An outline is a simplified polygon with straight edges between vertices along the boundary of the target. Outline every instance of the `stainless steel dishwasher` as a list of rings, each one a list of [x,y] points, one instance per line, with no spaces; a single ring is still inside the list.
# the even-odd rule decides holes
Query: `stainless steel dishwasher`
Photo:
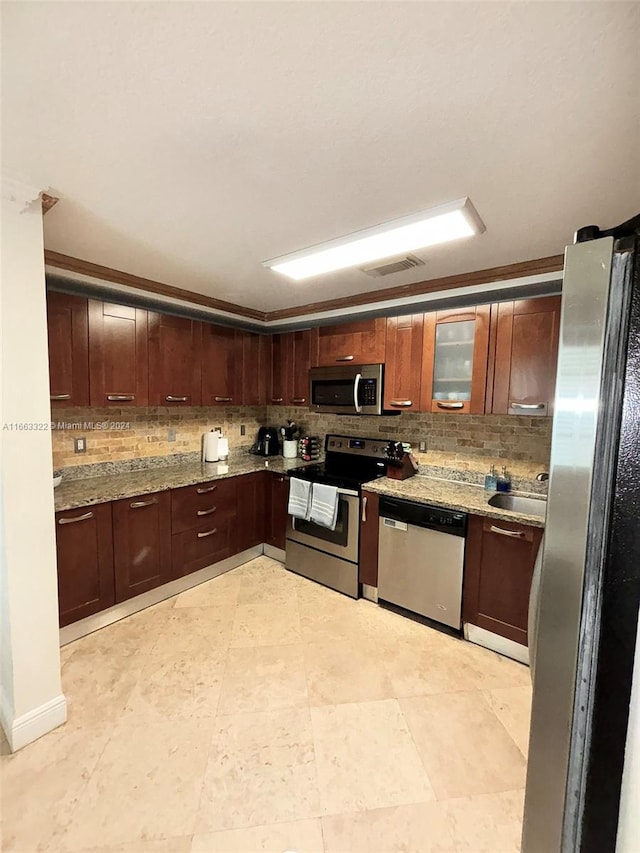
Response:
[[[378,598],[459,630],[461,626],[461,611],[464,553],[467,524],[467,514],[456,511],[382,496],[380,500]]]

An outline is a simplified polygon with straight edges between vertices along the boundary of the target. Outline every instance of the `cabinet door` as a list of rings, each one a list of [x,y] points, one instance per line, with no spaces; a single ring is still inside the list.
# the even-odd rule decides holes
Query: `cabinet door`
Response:
[[[504,521],[470,515],[466,542],[463,599],[463,620],[523,645],[527,645],[527,628],[529,595],[535,559],[542,535],[541,529]]]
[[[271,375],[270,390],[268,402],[274,405],[284,405],[289,404],[292,366],[292,354],[291,338],[289,334],[273,334],[271,341]]]
[[[148,406],[148,343],[147,310],[95,300],[89,300],[89,352],[90,374],[90,402],[92,406]]]
[[[113,528],[116,592],[116,601],[120,602],[168,582],[171,578],[171,524],[170,493],[166,491],[114,501],[113,506]]]
[[[266,405],[271,365],[271,340],[269,336],[246,332],[241,332],[242,340],[242,404],[255,406]]]
[[[315,345],[312,354],[314,366],[331,366],[341,363],[365,364],[384,363],[385,359],[386,331],[386,318],[377,318],[336,325],[324,326],[314,330]]]
[[[234,329],[203,323],[202,387],[202,405],[240,405],[242,390],[242,340],[241,333]]]
[[[112,537],[112,517],[111,504],[105,503],[56,513],[56,536],[59,610],[61,627],[110,607],[115,603],[114,567]]]
[[[154,406],[201,406],[201,356],[202,324],[198,321],[149,311],[149,405]]]
[[[291,375],[291,384],[288,402],[292,405],[309,406],[309,371],[311,363],[311,329],[303,329],[288,334],[290,353]]]
[[[419,411],[422,373],[423,331],[423,314],[415,314],[402,317],[387,318],[384,408],[388,410],[404,410]]]
[[[262,472],[258,472],[237,477],[238,523],[238,536],[237,551],[239,552],[263,543],[265,539],[266,493],[266,488],[268,484],[268,475]]]
[[[47,294],[47,316],[50,384],[50,397],[52,406],[89,406],[88,313],[87,298],[50,291]]]
[[[378,554],[379,532],[379,498],[378,494],[364,491],[362,498],[362,511],[360,527],[359,583],[374,587],[378,586]]]
[[[523,300],[501,303],[493,307],[497,314],[496,346],[492,412],[496,414],[549,415],[553,414],[558,351],[561,297],[557,296]]]
[[[284,475],[269,473],[268,496],[269,497],[267,523],[266,543],[284,550],[286,545],[286,530],[288,519],[288,493],[289,489],[288,478]]]
[[[423,333],[423,358],[421,404],[422,411],[484,414],[488,364],[490,305],[466,309],[456,309],[425,314]]]

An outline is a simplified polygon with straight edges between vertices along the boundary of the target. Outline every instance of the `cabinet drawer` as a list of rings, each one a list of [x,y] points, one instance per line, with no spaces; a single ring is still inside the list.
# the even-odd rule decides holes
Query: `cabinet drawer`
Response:
[[[222,518],[234,517],[236,513],[236,494],[237,488],[235,477],[214,482],[207,482],[174,490],[171,494],[172,526],[172,534],[197,528],[199,530],[211,520],[211,527],[216,526],[212,521],[219,522]]]
[[[173,576],[177,578],[206,567],[235,553],[235,537],[236,523],[235,518],[227,515],[211,521],[210,525],[201,525],[200,529],[185,530],[172,536],[172,548]]]

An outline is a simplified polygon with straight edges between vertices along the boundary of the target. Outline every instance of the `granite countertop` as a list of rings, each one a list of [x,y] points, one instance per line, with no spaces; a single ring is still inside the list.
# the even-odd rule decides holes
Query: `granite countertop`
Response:
[[[425,503],[506,521],[515,522],[537,527],[544,527],[544,519],[534,516],[490,506],[488,500],[495,493],[485,491],[483,487],[457,481],[433,478],[419,474],[404,481],[391,479],[384,477],[366,484],[362,487],[368,491],[421,503]],[[529,497],[541,497],[538,495],[531,495],[514,492]]]
[[[76,479],[65,480],[54,490],[55,510],[60,511],[141,495],[264,470],[281,473],[293,468],[313,464],[298,458],[286,459],[280,456],[266,458],[245,453],[231,454],[227,463],[202,463],[198,461],[152,467],[140,470]]]

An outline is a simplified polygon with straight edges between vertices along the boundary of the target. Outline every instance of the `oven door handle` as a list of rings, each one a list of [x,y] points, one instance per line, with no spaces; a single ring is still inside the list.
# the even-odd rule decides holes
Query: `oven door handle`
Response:
[[[354,382],[354,407],[356,412],[361,414],[362,410],[362,406],[360,406],[358,402],[359,390],[360,381],[362,377],[362,374],[358,372],[355,377]]]

